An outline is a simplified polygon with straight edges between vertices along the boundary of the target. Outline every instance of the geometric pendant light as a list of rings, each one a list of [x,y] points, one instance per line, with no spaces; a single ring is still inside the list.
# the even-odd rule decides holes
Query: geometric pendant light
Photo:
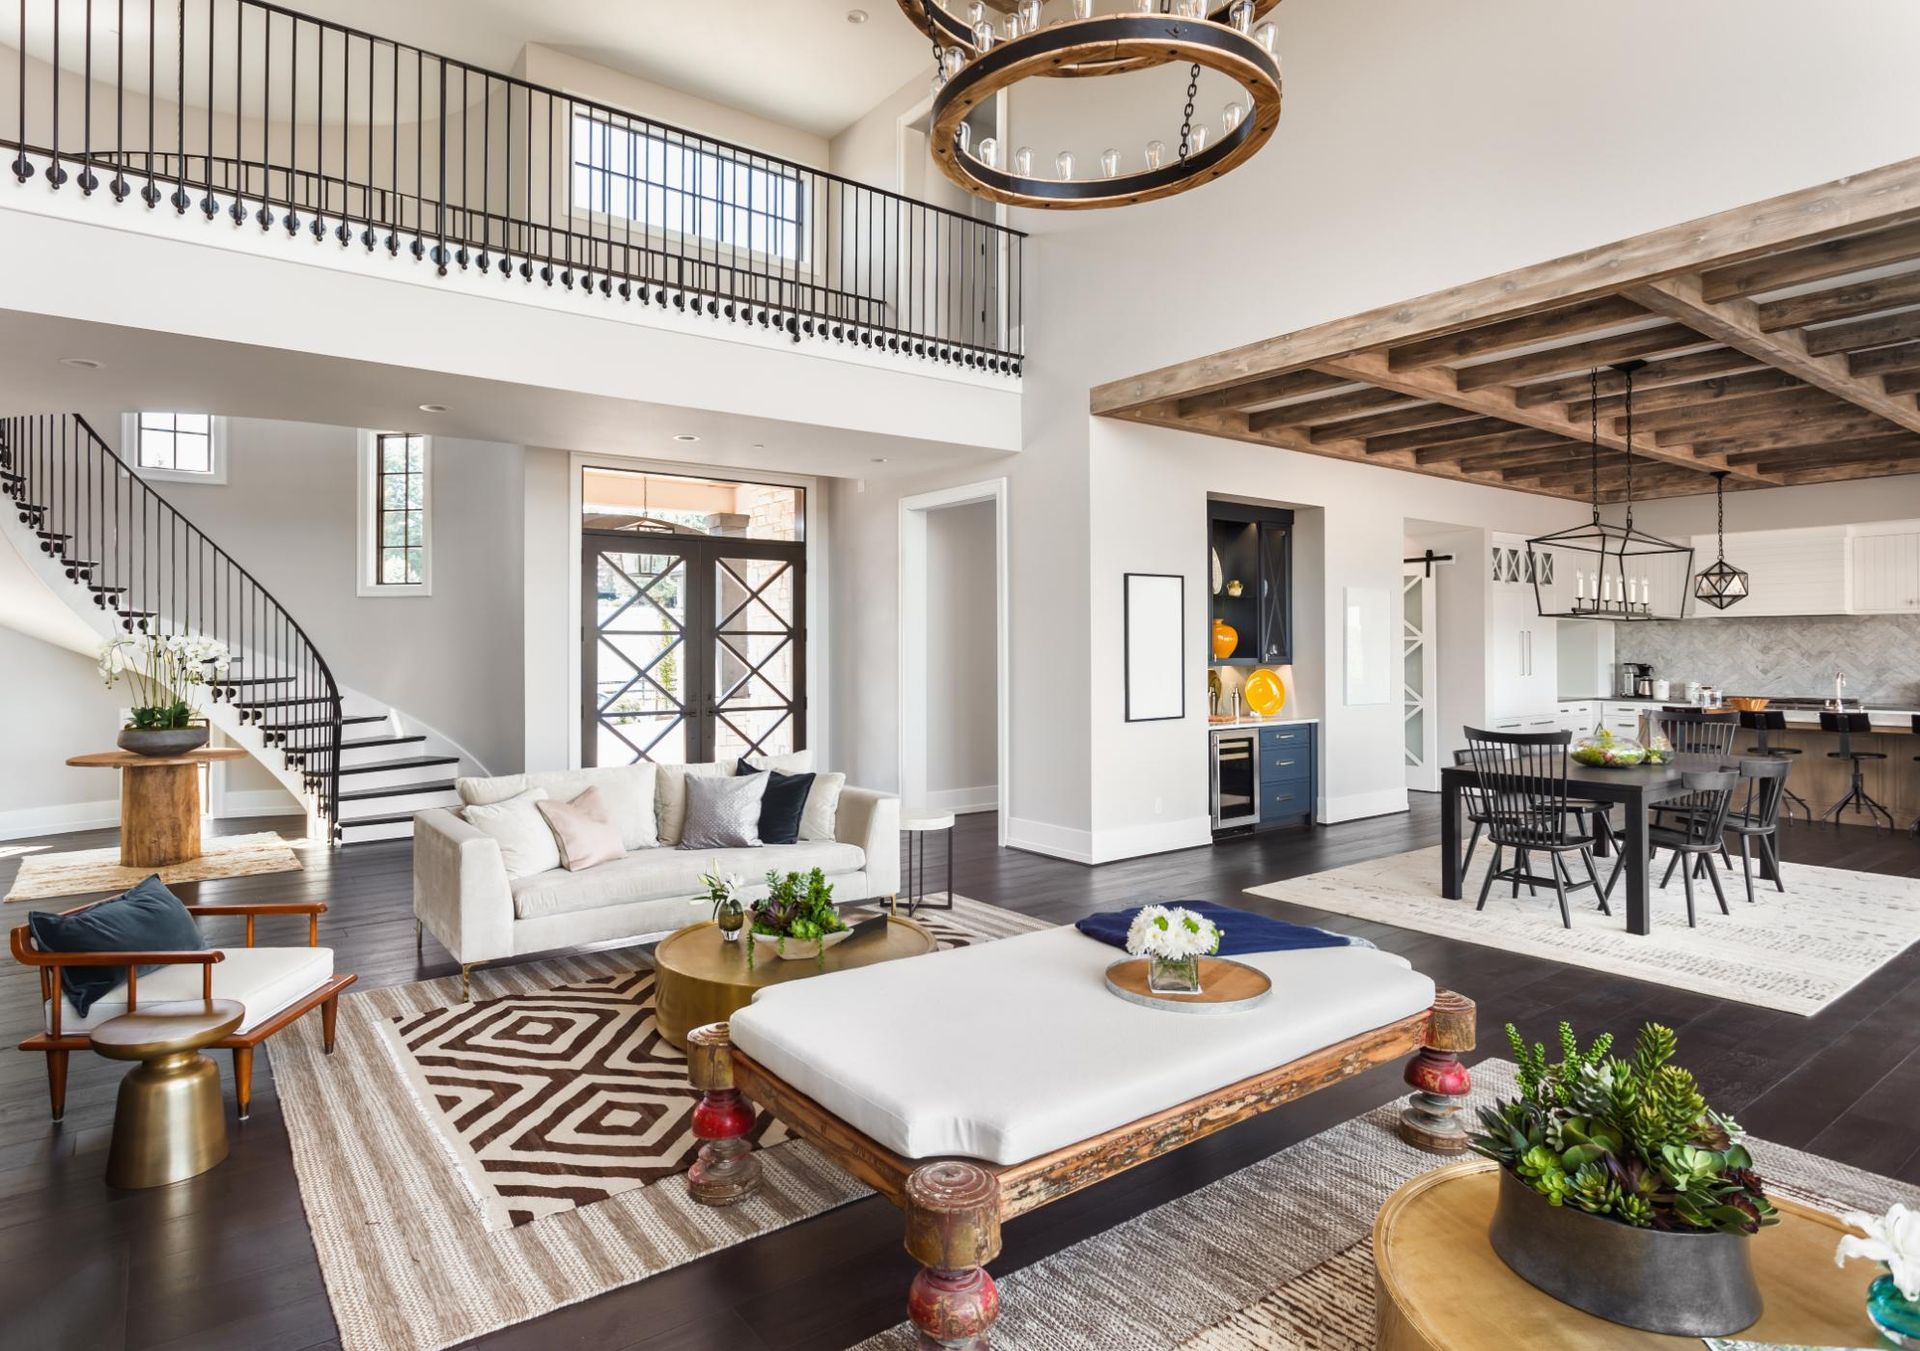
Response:
[[[1718,524],[1719,555],[1715,563],[1701,570],[1696,579],[1694,590],[1695,599],[1723,611],[1749,595],[1749,575],[1727,563],[1724,556],[1724,481],[1729,471],[1715,471]]]

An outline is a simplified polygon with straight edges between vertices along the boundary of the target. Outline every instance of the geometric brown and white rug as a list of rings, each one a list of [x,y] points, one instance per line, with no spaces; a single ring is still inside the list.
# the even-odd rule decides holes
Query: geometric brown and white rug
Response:
[[[1793,863],[1783,864],[1784,893],[1755,877],[1755,902],[1748,904],[1739,872],[1720,871],[1731,914],[1722,914],[1709,882],[1695,880],[1698,927],[1687,925],[1683,887],[1677,874],[1668,888],[1649,885],[1654,932],[1644,937],[1625,932],[1623,884],[1612,889],[1612,918],[1599,914],[1590,889],[1569,896],[1572,929],[1563,926],[1551,891],[1512,897],[1507,886],[1494,886],[1484,911],[1474,908],[1492,853],[1483,842],[1460,901],[1439,894],[1440,852],[1436,846],[1248,889],[1254,895],[1807,1016],[1813,1016],[1920,939],[1920,880]]]
[[[179,883],[302,870],[302,865],[287,840],[271,831],[246,834],[206,837],[200,855],[186,862],[155,867],[122,867],[117,845],[98,849],[23,855],[13,886],[4,899],[10,902],[128,889],[155,873],[167,886]]]

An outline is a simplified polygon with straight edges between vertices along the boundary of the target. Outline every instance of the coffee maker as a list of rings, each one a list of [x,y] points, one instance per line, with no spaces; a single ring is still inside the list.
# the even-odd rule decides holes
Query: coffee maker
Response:
[[[1640,662],[1624,662],[1619,664],[1615,697],[1624,699],[1647,698],[1653,697],[1652,667],[1650,663]]]

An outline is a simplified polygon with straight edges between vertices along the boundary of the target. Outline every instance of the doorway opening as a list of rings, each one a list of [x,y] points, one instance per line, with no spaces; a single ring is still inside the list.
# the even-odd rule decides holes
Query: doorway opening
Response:
[[[1000,843],[1004,844],[1009,810],[1008,612],[1006,479],[999,479],[902,499],[900,510],[900,780],[903,805],[908,812],[930,813],[997,811]]]

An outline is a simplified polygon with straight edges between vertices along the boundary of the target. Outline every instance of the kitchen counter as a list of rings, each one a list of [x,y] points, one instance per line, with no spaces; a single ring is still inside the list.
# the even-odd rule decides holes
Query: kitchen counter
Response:
[[[1209,720],[1209,732],[1237,730],[1265,727],[1311,725],[1319,723],[1319,718],[1292,718],[1286,717],[1264,718],[1244,716],[1238,719],[1217,722]]]
[[[1912,718],[1920,714],[1920,708],[1900,708],[1871,705],[1863,708],[1848,710],[1867,713],[1874,724],[1874,733],[1891,735],[1912,734]],[[1676,698],[1664,700],[1607,696],[1562,696],[1562,703],[1590,703],[1629,706],[1654,709],[1686,706],[1684,700]],[[1789,726],[1799,725],[1818,731],[1820,709],[1775,706],[1766,710],[1782,712]]]

